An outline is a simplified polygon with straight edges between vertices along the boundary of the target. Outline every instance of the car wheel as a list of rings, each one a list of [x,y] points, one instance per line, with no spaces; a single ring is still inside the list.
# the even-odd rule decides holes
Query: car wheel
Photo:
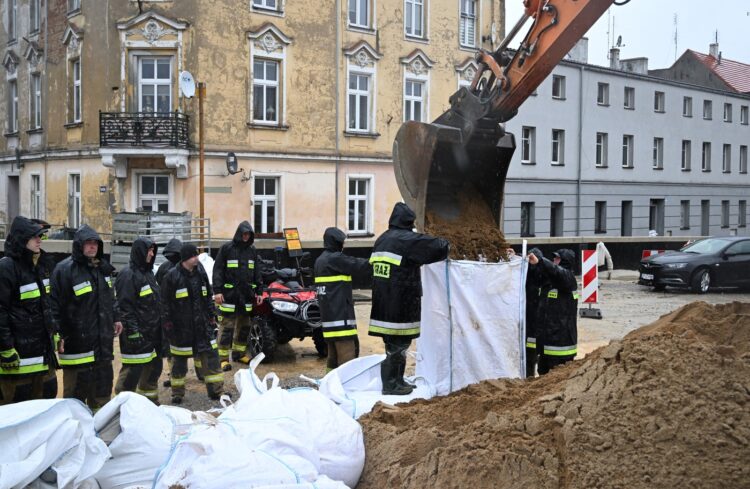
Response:
[[[691,282],[691,291],[698,293],[708,293],[711,283],[711,277],[710,272],[706,269],[700,269],[694,273]]]

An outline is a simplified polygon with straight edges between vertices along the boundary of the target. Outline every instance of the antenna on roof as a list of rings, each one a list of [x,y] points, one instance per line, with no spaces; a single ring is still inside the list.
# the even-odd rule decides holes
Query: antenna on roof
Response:
[[[674,25],[674,39],[675,51],[674,58],[676,61],[677,57],[677,53],[678,35],[678,17],[677,13],[674,13],[673,21]]]

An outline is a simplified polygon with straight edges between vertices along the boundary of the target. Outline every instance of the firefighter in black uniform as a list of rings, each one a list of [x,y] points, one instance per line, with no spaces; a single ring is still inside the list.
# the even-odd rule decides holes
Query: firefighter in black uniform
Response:
[[[51,310],[60,331],[59,362],[63,370],[63,381],[64,397],[78,399],[87,404],[92,410],[96,410],[111,399],[113,384],[113,338],[121,333],[122,328],[115,296],[112,275],[114,269],[103,257],[103,242],[95,230],[84,224],[75,232],[71,256],[59,263],[54,270],[51,282]]]
[[[57,395],[56,362],[53,337],[55,329],[49,305],[50,278],[55,263],[41,248],[42,236],[50,227],[18,215],[13,221],[4,246],[4,256],[0,261],[0,389],[2,393],[0,404],[6,404],[34,399],[53,398]]]
[[[196,370],[203,378],[210,399],[218,399],[223,391],[223,378],[216,349],[217,345],[215,330],[215,314],[212,289],[205,271],[198,261],[198,252],[195,245],[187,243],[181,247],[181,262],[167,273],[162,283],[161,290],[163,321],[164,327],[169,337],[170,351],[173,357],[171,375],[172,400],[173,404],[180,404],[185,394],[185,382],[188,358],[193,357]]]
[[[229,351],[232,350],[232,360],[249,363],[250,359],[246,354],[248,337],[251,325],[251,318],[254,304],[261,299],[257,293],[262,285],[261,273],[258,253],[253,245],[255,233],[248,221],[243,221],[237,228],[233,240],[222,245],[217,254],[213,270],[213,285],[216,292],[214,299],[220,311],[219,319],[221,327],[218,352],[223,371],[232,370],[229,361]]]
[[[178,238],[173,238],[166,245],[162,252],[166,259],[159,267],[155,275],[156,280],[159,285],[162,281],[167,272],[173,268],[180,260],[180,250],[182,246],[182,242]]]
[[[370,273],[370,266],[367,259],[348,256],[343,251],[346,234],[338,228],[330,227],[324,231],[324,250],[315,263],[314,269],[318,298],[321,310],[321,318],[324,338],[328,346],[327,370],[329,371],[358,356],[358,346],[357,327],[352,294],[352,275]]]
[[[573,360],[577,353],[577,283],[573,270],[575,259],[575,253],[569,249],[561,249],[553,253],[553,262],[545,258],[540,259],[533,254],[528,255],[530,264],[539,267],[539,271],[544,282],[540,290],[540,306],[536,333],[537,349],[539,354],[538,367],[538,374],[543,375],[556,366],[560,365]]]
[[[120,341],[122,365],[114,392],[118,394],[123,391],[134,391],[148,398],[158,405],[158,380],[161,374],[163,362],[161,356],[162,333],[160,309],[160,289],[153,272],[153,266],[158,246],[147,237],[138,237],[132,245],[129,266],[124,268],[116,277],[115,286],[120,313],[124,329]]]
[[[537,334],[539,319],[541,298],[540,291],[544,284],[544,276],[541,271],[541,267],[537,265],[531,265],[528,267],[525,287],[526,297],[526,377],[530,378],[535,376],[538,359],[537,344]],[[543,259],[543,253],[537,248],[533,248],[529,251],[539,260]]]
[[[420,336],[421,300],[421,287],[420,266],[446,259],[450,247],[446,240],[412,231],[416,215],[405,203],[396,203],[389,220],[389,229],[376,240],[370,260],[373,267],[372,307],[369,328],[370,335],[383,337],[387,357],[381,365],[382,393],[389,395],[408,395],[414,387],[404,381],[403,376],[406,364],[406,352],[412,340]]]

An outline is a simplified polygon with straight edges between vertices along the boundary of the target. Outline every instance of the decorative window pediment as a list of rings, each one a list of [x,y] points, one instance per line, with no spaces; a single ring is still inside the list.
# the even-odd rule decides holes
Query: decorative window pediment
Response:
[[[271,23],[265,23],[258,29],[254,31],[248,32],[248,37],[253,44],[254,49],[258,50],[259,53],[269,55],[282,52],[286,46],[290,45],[293,39],[285,35],[284,33]]]
[[[344,49],[344,53],[349,59],[350,63],[357,65],[361,68],[370,67],[374,66],[377,61],[382,58],[382,54],[377,51],[366,41],[362,40],[350,47],[351,48]]]
[[[434,63],[421,49],[416,49],[407,56],[400,58],[401,63],[405,65],[405,69],[409,72],[417,76],[426,75],[429,70],[433,67]]]
[[[476,74],[479,68],[477,63],[473,57],[468,57],[464,62],[459,65],[455,65],[455,69],[458,74],[461,81],[471,82]]]
[[[29,63],[31,69],[35,69],[39,66],[43,59],[43,51],[35,41],[30,41],[27,46],[23,54],[23,56]]]
[[[129,44],[136,46],[151,47],[170,47],[178,42],[180,32],[185,30],[188,26],[187,22],[178,21],[164,16],[153,11],[147,11],[127,21],[118,23],[117,26],[118,30],[124,32]]]
[[[5,68],[9,77],[15,76],[19,63],[19,59],[16,54],[12,51],[7,51],[4,57],[3,61],[3,65]]]
[[[71,24],[70,23],[64,32],[62,40],[63,44],[67,46],[68,56],[71,57],[80,56],[80,44],[83,38],[83,31],[77,28]]]

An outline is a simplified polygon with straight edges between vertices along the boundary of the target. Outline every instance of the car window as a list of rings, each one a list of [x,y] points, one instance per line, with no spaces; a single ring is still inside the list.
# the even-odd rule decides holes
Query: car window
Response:
[[[727,240],[715,239],[710,238],[695,242],[683,248],[681,251],[692,253],[705,254],[710,254],[718,252],[727,244]]]
[[[747,241],[742,241],[735,244],[729,247],[726,251],[726,253],[731,254],[750,254],[750,240],[745,240]]]

